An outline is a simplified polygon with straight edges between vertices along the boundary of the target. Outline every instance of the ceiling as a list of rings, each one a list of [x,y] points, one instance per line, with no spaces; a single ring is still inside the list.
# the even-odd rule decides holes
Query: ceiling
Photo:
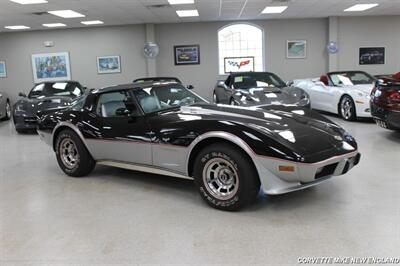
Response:
[[[88,27],[81,24],[81,20],[102,20],[107,25],[116,25],[150,23],[164,23],[208,21],[246,20],[292,18],[308,18],[351,15],[400,15],[400,0],[195,0],[195,5],[168,5],[168,0],[48,0],[48,4],[22,5],[6,0],[0,0],[0,32],[10,31],[3,26],[16,25],[23,25],[30,26],[32,30],[45,29],[41,24],[48,23],[65,23],[69,28],[80,27]],[[37,15],[32,13],[64,9],[71,9],[86,15],[84,19],[78,18],[63,19],[49,14]],[[362,3],[379,3],[378,7],[362,12],[343,12],[343,10],[355,4]],[[260,14],[267,5],[289,5],[288,9],[281,14]],[[189,18],[178,18],[175,10],[198,9],[200,16]],[[165,5],[162,7],[154,7],[154,5]]]

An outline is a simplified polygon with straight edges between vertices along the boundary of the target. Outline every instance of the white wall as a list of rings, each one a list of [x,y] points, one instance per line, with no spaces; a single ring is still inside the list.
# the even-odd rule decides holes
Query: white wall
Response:
[[[145,29],[144,25],[132,25],[128,26],[108,27],[43,31],[24,32],[14,33],[0,33],[0,60],[5,60],[7,69],[7,78],[0,78],[0,89],[6,91],[15,100],[19,91],[27,92],[33,87],[33,78],[31,60],[31,55],[38,53],[69,52],[71,68],[72,79],[80,81],[83,85],[96,88],[116,84],[129,83],[136,77],[146,75],[146,61],[142,53],[142,48],[145,41]],[[121,55],[121,61],[122,73],[114,74],[97,74],[96,57],[106,55]],[[50,48],[44,47],[43,42],[49,40],[54,41],[55,46]]]
[[[37,53],[70,51],[72,78],[80,81],[89,87],[100,87],[113,84],[130,83],[134,77],[146,76],[147,72],[146,60],[142,54],[142,49],[146,38],[145,25],[127,25],[129,26],[99,27],[77,29],[7,33],[0,33],[0,60],[6,60],[8,78],[0,78],[0,89],[10,93],[15,100],[19,91],[28,92],[33,83],[31,64],[31,55]],[[218,74],[218,29],[230,23],[228,22],[208,22],[201,23],[161,24],[155,26],[155,36],[160,48],[160,54],[156,61],[156,70],[158,75],[170,75],[180,77],[185,83],[195,85],[197,93],[209,99],[216,81],[221,78]],[[328,41],[329,29],[329,19],[294,19],[292,20],[265,20],[251,22],[263,28],[265,33],[266,63],[266,70],[274,72],[287,80],[298,78],[316,77],[327,71],[329,62],[325,47]],[[400,16],[387,16],[383,17],[338,17],[338,37],[340,48],[337,57],[339,70],[360,69],[376,74],[396,72],[400,70],[399,36]],[[174,66],[173,45],[200,44],[201,54],[201,64],[190,66]],[[386,46],[386,65],[358,66],[358,50],[360,46]],[[96,57],[103,55],[121,55],[122,74],[97,75]],[[287,39],[307,39],[307,59],[286,59],[286,43]],[[42,43],[48,40],[55,41],[55,47],[45,48]]]
[[[338,37],[339,43],[338,66],[340,70],[344,70],[359,69],[374,74],[391,74],[400,71],[400,55],[399,51],[400,43],[400,16],[383,16],[381,17],[340,17],[338,20]],[[359,65],[359,47],[386,47],[386,63],[383,65]]]
[[[210,22],[204,23],[166,24],[156,26],[156,37],[157,41],[160,46],[160,53],[157,64],[157,73],[160,75],[170,75],[180,77],[184,82],[192,84],[196,87],[197,91],[204,96],[210,98],[217,79],[222,78],[218,73],[218,29],[231,23],[223,22]],[[327,34],[328,24],[327,19],[304,19],[300,20],[276,20],[256,21],[252,23],[264,29],[265,41],[266,70],[274,72],[283,78],[288,80],[297,78],[318,76],[327,70],[327,55],[325,51],[328,36]],[[199,44],[201,52],[201,65],[181,66],[174,66],[173,45],[183,45],[185,44]],[[286,41],[289,40],[303,39],[307,40],[308,52],[306,59],[286,59]]]

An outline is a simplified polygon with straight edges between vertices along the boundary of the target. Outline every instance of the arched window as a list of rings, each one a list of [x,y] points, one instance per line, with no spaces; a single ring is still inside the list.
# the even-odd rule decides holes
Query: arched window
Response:
[[[255,71],[264,71],[263,46],[263,30],[255,26],[247,24],[235,24],[223,28],[219,30],[218,34],[219,50],[219,74],[225,74],[225,58],[236,57],[254,57],[254,61]]]

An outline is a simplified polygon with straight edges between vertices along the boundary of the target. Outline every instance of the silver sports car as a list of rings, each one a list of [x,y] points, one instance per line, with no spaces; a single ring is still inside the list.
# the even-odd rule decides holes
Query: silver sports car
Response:
[[[5,93],[0,91],[0,120],[9,120],[11,116],[11,104],[10,99]]]

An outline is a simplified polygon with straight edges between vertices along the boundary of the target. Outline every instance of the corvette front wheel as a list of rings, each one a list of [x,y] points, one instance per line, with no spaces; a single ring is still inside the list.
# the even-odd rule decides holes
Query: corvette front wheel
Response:
[[[194,172],[195,182],[203,199],[211,206],[218,209],[229,211],[237,211],[255,200],[260,188],[260,184],[258,176],[254,167],[248,158],[239,149],[227,144],[214,144],[204,148],[198,155],[195,162]]]
[[[339,113],[343,119],[348,121],[352,121],[356,120],[356,108],[353,100],[350,96],[346,95],[344,96],[343,96],[340,102]]]

